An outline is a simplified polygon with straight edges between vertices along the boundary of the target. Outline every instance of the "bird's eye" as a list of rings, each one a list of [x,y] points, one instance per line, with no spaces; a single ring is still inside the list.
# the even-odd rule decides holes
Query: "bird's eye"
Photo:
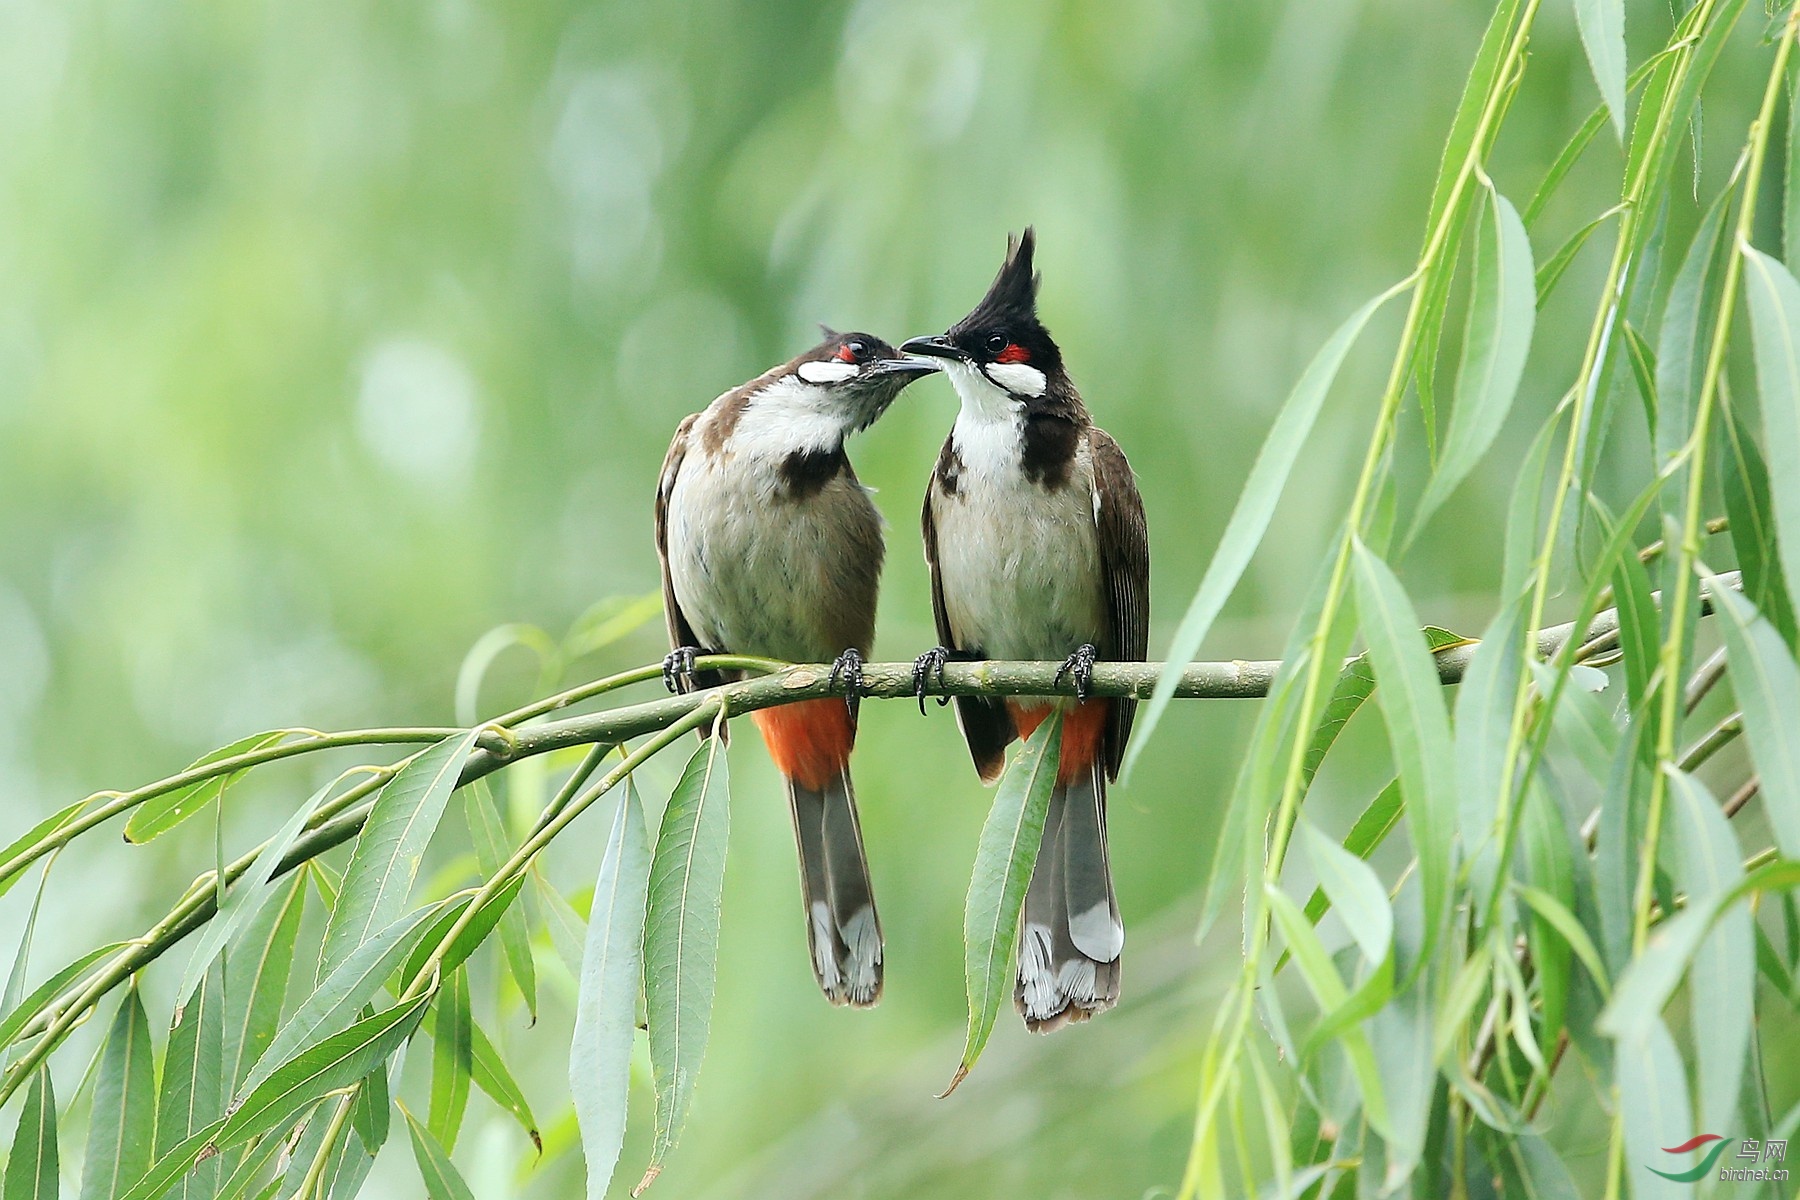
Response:
[[[852,341],[841,346],[836,356],[839,360],[849,363],[856,363],[862,360],[866,351],[865,343],[858,341]]]
[[[989,335],[986,341],[986,347],[989,353],[997,355],[1003,351],[1008,343],[1008,339],[1004,333],[996,332]]]

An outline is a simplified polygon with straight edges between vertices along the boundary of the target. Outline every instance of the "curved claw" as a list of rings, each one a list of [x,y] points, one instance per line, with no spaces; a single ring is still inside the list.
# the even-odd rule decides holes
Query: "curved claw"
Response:
[[[945,667],[950,657],[949,648],[942,646],[937,646],[918,656],[914,662],[912,680],[921,715],[926,715],[925,701],[927,688],[932,674],[936,674],[940,684],[944,683]],[[940,707],[948,703],[948,697],[941,696],[937,698]]]
[[[1093,668],[1097,660],[1097,649],[1091,644],[1082,644],[1072,653],[1057,672],[1054,682],[1059,686],[1066,675],[1073,675],[1077,702],[1085,702],[1088,698],[1091,688]]]
[[[662,665],[662,677],[668,692],[679,694],[691,688],[694,682],[695,664],[700,652],[698,648],[693,646],[677,647],[666,655]]]
[[[845,705],[853,719],[856,715],[864,685],[863,674],[864,660],[862,655],[855,647],[847,648],[834,662],[829,677],[830,684],[836,685],[841,679],[846,686]]]

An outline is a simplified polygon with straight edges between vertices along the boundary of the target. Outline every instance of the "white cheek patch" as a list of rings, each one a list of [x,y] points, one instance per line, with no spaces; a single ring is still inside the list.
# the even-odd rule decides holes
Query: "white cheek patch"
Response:
[[[857,375],[860,369],[857,365],[834,360],[810,361],[800,365],[797,372],[800,378],[809,383],[822,385],[842,382]]]
[[[990,363],[983,369],[992,381],[1013,394],[1034,397],[1042,396],[1048,383],[1043,372],[1025,363]]]

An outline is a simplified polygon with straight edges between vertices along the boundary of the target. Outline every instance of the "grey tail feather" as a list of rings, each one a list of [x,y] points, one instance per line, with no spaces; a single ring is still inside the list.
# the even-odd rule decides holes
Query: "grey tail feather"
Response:
[[[1016,1006],[1032,1032],[1048,1032],[1111,1008],[1118,1001],[1124,933],[1111,880],[1106,841],[1105,780],[1098,762],[1087,777],[1054,788],[1024,908],[1017,954]]]
[[[878,1002],[882,989],[883,942],[848,768],[816,791],[791,778],[786,781],[800,857],[801,885],[812,961],[818,984],[831,1004],[867,1007]]]

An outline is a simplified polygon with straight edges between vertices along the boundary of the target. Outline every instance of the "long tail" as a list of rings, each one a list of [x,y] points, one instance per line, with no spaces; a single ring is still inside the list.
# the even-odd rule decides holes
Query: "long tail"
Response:
[[[1089,767],[1060,778],[1052,794],[1042,837],[1026,899],[1017,958],[1018,971],[1015,1002],[1029,1029],[1046,1033],[1111,1008],[1118,1000],[1124,932],[1110,874],[1106,841],[1104,766],[1096,758]]]
[[[878,1001],[882,988],[883,941],[849,773],[846,766],[815,790],[793,777],[786,780],[800,858],[802,892],[815,977],[827,998],[835,1005],[870,1006]]]

